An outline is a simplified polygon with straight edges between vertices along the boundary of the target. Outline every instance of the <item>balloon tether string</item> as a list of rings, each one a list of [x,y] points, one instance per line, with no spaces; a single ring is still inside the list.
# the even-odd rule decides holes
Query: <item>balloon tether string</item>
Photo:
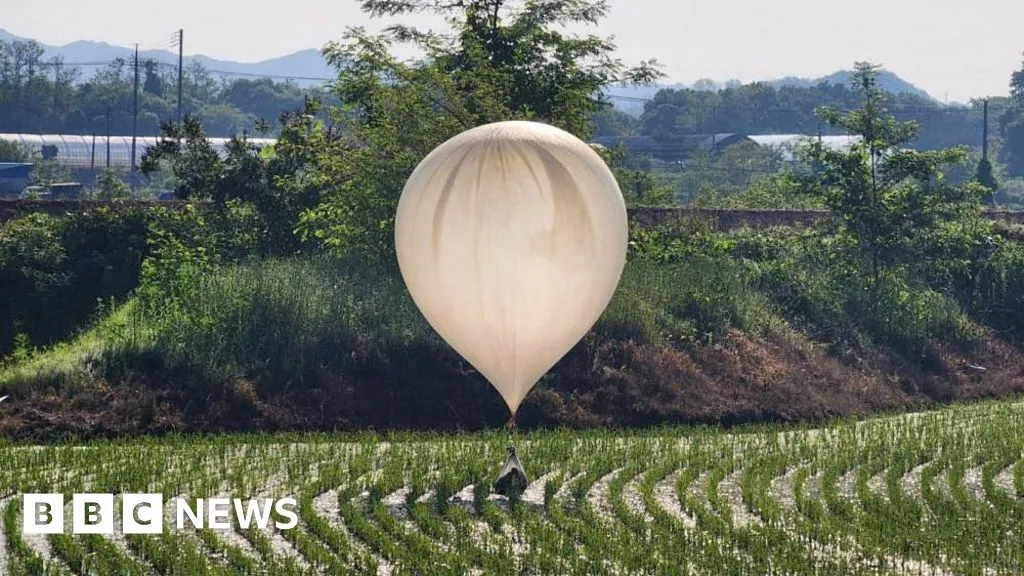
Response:
[[[516,424],[517,410],[512,412],[512,414],[509,420],[506,424],[506,428],[508,432],[509,436],[509,447],[512,448],[514,447],[514,439],[517,435],[517,426]]]

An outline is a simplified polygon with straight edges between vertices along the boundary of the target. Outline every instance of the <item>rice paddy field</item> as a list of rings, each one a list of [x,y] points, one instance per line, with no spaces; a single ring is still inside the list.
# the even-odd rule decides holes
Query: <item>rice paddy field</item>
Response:
[[[833,574],[1016,575],[1024,572],[1024,403],[998,402],[803,429],[762,427],[728,431],[691,428],[627,431],[521,433],[513,438],[531,483],[517,502],[492,494],[489,487],[505,459],[507,433],[451,435],[276,435],[126,440],[81,445],[7,446],[0,453],[0,574],[441,574],[624,574],[691,575]],[[21,532],[21,492],[161,492],[167,497],[295,497],[300,523],[295,529],[176,530],[171,522],[161,535],[28,535]]]

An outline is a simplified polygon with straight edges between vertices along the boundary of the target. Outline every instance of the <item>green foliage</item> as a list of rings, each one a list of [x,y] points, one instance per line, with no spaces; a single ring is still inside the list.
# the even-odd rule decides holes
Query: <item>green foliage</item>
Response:
[[[221,192],[218,186],[223,170],[222,162],[207,138],[201,120],[196,116],[188,115],[179,123],[164,123],[161,128],[163,135],[157,145],[147,148],[142,158],[141,168],[144,174],[154,173],[166,167],[175,177],[179,185],[175,191],[178,198],[184,200],[210,200]]]
[[[885,271],[876,279],[864,276],[839,241],[811,231],[802,234],[782,233],[773,237],[755,237],[742,240],[737,247],[737,254],[748,256],[756,285],[766,292],[785,318],[793,322],[815,340],[828,343],[834,353],[842,357],[863,354],[872,349],[887,348],[907,357],[919,359],[934,341],[969,347],[979,339],[977,328],[960,309],[956,301],[935,290],[922,285],[920,280],[895,271]]]
[[[644,206],[649,207],[669,207],[677,205],[675,190],[657,179],[650,168],[649,163],[637,163],[634,158],[630,158],[622,147],[610,150],[599,146],[596,150],[610,168],[617,181],[621,192],[628,207]]]
[[[1003,137],[1002,155],[1007,171],[1011,176],[1020,177],[1024,176],[1024,113],[1015,112],[1013,117],[1016,118],[1008,124],[1004,130]],[[1018,103],[1018,107],[1023,106]]]
[[[1024,341],[1024,244],[1019,238],[1015,241],[1001,241],[985,257],[974,259],[971,266],[961,273],[954,285],[957,293],[966,309],[980,321],[995,329],[1011,340]]]
[[[266,243],[265,226],[252,204],[231,199],[223,209],[204,217],[197,205],[175,208],[161,207],[145,208],[118,206],[71,214],[56,218],[37,213],[9,221],[0,226],[0,358],[11,349],[16,333],[26,333],[33,346],[46,346],[68,337],[87,326],[94,318],[99,299],[120,301],[139,285],[141,275],[146,293],[175,294],[183,280],[218,263],[237,261],[262,252]],[[156,297],[149,299],[155,308],[160,308]]]
[[[0,357],[9,349],[16,334],[25,332],[34,346],[46,345],[67,337],[91,318],[98,298],[123,297],[137,284],[139,266],[145,249],[146,214],[141,210],[104,210],[55,218],[40,214],[33,214],[6,222],[0,228]]]
[[[760,179],[779,173],[783,168],[783,162],[779,152],[770,148],[763,148],[753,143],[746,142],[731,145],[719,152],[696,152],[689,157],[677,181],[678,196],[685,201],[707,204],[712,204],[748,190]]]
[[[41,158],[36,160],[33,164],[29,179],[30,185],[34,185],[46,187],[56,183],[68,182],[71,178],[70,171],[64,166],[60,164],[54,159]]]
[[[650,102],[646,102],[637,126],[639,134],[655,138],[659,145],[655,155],[667,159],[678,159],[687,152],[687,135],[726,133],[751,134],[842,134],[839,130],[823,125],[816,111],[822,105],[844,110],[855,107],[860,100],[855,87],[831,83],[803,87],[795,86],[774,87],[765,83],[758,82],[713,90],[693,88],[659,90]],[[890,94],[890,110],[899,120],[919,122],[920,130],[911,142],[915,148],[928,150],[960,145],[975,145],[983,114],[981,101],[973,102],[966,106],[944,105],[929,98],[907,93]],[[1000,112],[1007,104],[1005,98],[990,101],[990,112]]]
[[[820,168],[820,185],[812,189],[840,219],[844,238],[868,265],[872,278],[878,280],[884,268],[918,262],[933,256],[936,249],[957,250],[945,242],[953,230],[962,233],[962,243],[968,244],[985,229],[980,219],[980,191],[975,185],[953,186],[945,182],[939,172],[944,166],[960,163],[966,158],[964,150],[915,151],[904,147],[916,134],[916,124],[898,121],[883,108],[884,95],[876,83],[878,67],[860,62],[851,80],[863,100],[860,108],[847,112],[823,107],[820,113],[826,122],[861,138],[849,151],[832,150],[813,140],[804,154]]]
[[[22,163],[31,161],[32,157],[31,151],[25,147],[21,143],[5,140],[0,140],[0,162]]]
[[[806,181],[789,171],[783,171],[778,174],[757,177],[743,190],[731,193],[720,193],[718,188],[705,188],[704,192],[694,200],[693,206],[703,208],[742,209],[819,209],[824,207],[820,199],[806,194]]]
[[[120,200],[129,198],[131,195],[131,189],[123,179],[120,171],[113,167],[105,168],[96,179],[94,195],[97,199],[108,200]]]
[[[729,260],[701,255],[683,258],[673,263],[661,263],[640,257],[629,263],[613,300],[594,329],[595,334],[604,339],[673,345],[692,349],[700,345],[709,345],[722,339],[733,329],[755,335],[769,326],[772,319],[765,299],[753,290],[740,268]]]
[[[362,28],[349,29],[343,42],[329,45],[324,54],[339,70],[334,90],[344,106],[334,118],[344,138],[326,139],[325,146],[317,152],[311,172],[302,175],[308,185],[324,191],[323,203],[304,214],[300,226],[306,238],[315,238],[335,251],[379,257],[391,252],[393,216],[402,187],[417,163],[438,145],[461,131],[489,122],[513,119],[539,119],[586,138],[591,131],[591,115],[609,106],[595,97],[604,86],[613,82],[648,82],[658,76],[651,61],[629,70],[613,57],[614,44],[594,36],[579,37],[562,31],[568,26],[597,23],[609,9],[603,0],[534,0],[515,7],[504,0],[477,0],[453,4],[424,0],[394,2],[387,0],[364,0],[360,6],[372,17],[395,17],[427,12],[446,17],[454,32],[449,38],[396,23],[379,36],[368,35]],[[409,44],[423,52],[423,59],[406,64],[390,52],[394,43]]]
[[[64,62],[59,58],[46,59],[42,46],[33,41],[0,41],[0,66],[5,72],[0,80],[0,122],[5,132],[18,133],[131,134],[133,126],[134,65],[129,59],[117,59],[99,70],[89,67],[84,75],[81,68]],[[266,123],[276,132],[279,111],[301,106],[305,96],[320,93],[318,88],[301,88],[291,83],[260,79],[218,79],[196,62],[186,65],[183,77],[183,112],[201,115],[209,133],[226,138]],[[177,105],[177,65],[153,60],[140,61],[139,134],[153,135],[158,132],[161,121],[175,116]]]
[[[217,253],[214,237],[205,230],[208,224],[193,204],[188,204],[182,211],[166,211],[164,219],[150,222],[146,239],[150,253],[140,266],[140,285],[137,292],[140,303],[140,310],[151,316],[153,324],[163,322],[165,317],[189,317],[189,312],[181,303],[192,294],[201,278],[211,272]]]
[[[994,175],[992,165],[988,158],[983,158],[978,162],[975,178],[977,182],[988,190],[988,194],[986,194],[986,203],[992,204],[995,193],[999,190],[999,184]]]
[[[223,159],[214,151],[199,119],[193,116],[186,116],[181,123],[168,123],[163,126],[163,135],[156,146],[148,148],[142,159],[142,171],[149,176],[169,169],[176,182],[176,194],[181,200],[212,201],[218,228],[230,227],[232,219],[247,218],[252,226],[250,244],[263,254],[290,254],[302,249],[302,243],[293,231],[301,213],[315,205],[319,195],[317,187],[306,178],[306,167],[322,142],[317,139],[314,125],[321,125],[315,118],[320,106],[310,100],[299,112],[281,114],[282,132],[276,146],[262,150],[245,137],[234,137],[226,145],[227,155]]]

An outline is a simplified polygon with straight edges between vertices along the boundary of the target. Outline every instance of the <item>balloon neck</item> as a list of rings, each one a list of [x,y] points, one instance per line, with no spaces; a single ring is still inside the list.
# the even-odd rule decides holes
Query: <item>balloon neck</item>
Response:
[[[506,430],[507,430],[511,433],[516,430],[517,426],[516,420],[517,416],[517,412],[513,411],[511,416],[505,426]]]

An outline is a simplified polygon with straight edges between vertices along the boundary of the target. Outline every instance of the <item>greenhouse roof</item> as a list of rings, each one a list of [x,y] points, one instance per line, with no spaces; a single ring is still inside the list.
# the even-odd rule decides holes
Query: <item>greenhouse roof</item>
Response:
[[[777,148],[787,160],[793,160],[793,150],[796,145],[807,143],[820,139],[821,143],[827,148],[839,151],[845,151],[859,141],[861,137],[845,135],[811,136],[800,134],[780,134],[776,135],[750,135],[746,137],[760,146]]]
[[[57,151],[56,160],[60,165],[71,168],[107,167],[107,136],[94,136],[55,134],[0,134],[0,140],[17,142],[37,153],[42,153],[44,146],[55,146]],[[110,166],[127,169],[132,167],[131,156],[132,136],[109,136]],[[159,139],[155,137],[136,137],[135,166],[140,165],[142,157],[147,147],[155,145]],[[230,139],[226,138],[209,138],[214,150],[223,156],[226,152],[226,146]],[[276,140],[264,138],[248,138],[249,142],[261,147],[275,144]]]

